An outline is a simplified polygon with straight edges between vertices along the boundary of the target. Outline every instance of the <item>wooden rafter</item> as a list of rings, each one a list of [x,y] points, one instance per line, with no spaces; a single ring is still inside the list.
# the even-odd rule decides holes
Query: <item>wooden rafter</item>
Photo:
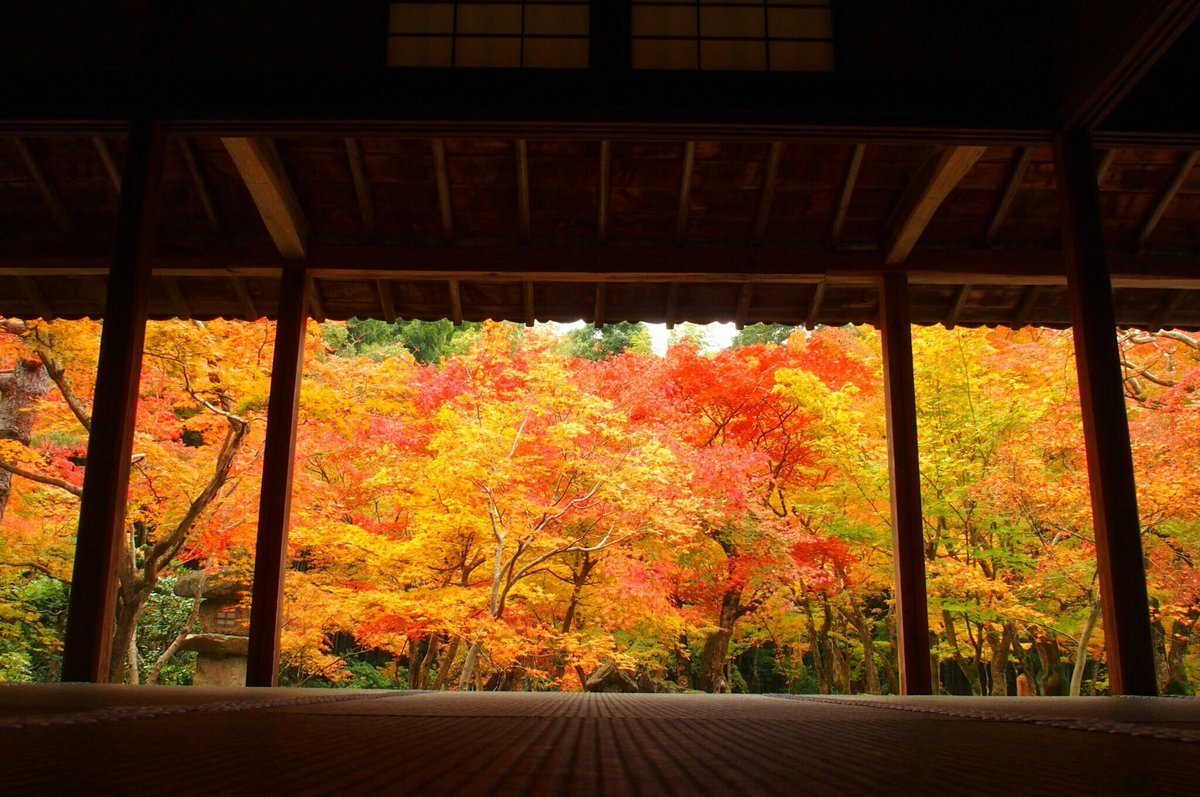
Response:
[[[1028,324],[1042,293],[1042,286],[1036,285],[1030,285],[1024,291],[1020,303],[1015,314],[1013,322],[1014,328],[1022,328]]]
[[[450,279],[448,282],[449,294],[449,303],[450,319],[453,325],[457,327],[461,326],[463,322],[463,314],[460,287],[460,283],[458,279]]]
[[[1170,290],[1166,295],[1156,312],[1149,326],[1150,330],[1161,330],[1167,328],[1171,318],[1175,313],[1189,298],[1184,291]]]
[[[534,298],[534,282],[525,280],[522,284],[523,313],[524,321],[526,327],[533,327],[535,323],[536,317]]]
[[[912,251],[937,209],[955,187],[985,152],[986,147],[950,147],[939,149],[925,162],[912,179],[898,202],[889,225],[884,248],[885,262],[889,264],[903,263]]]
[[[1111,148],[1102,151],[1099,157],[1097,167],[1097,185],[1102,186],[1116,154],[1116,148]]]
[[[754,226],[751,237],[752,243],[759,243],[764,239],[769,222],[771,210],[783,147],[780,142],[772,142],[769,146],[764,167],[764,174]]]
[[[668,330],[673,329],[677,321],[679,293],[680,286],[678,282],[671,282],[668,286],[667,300],[665,312],[665,326]]]
[[[830,239],[830,245],[835,248],[840,245],[849,208],[865,151],[865,144],[856,144],[853,148],[839,195],[839,198],[832,225]]]
[[[121,190],[121,177],[120,172],[107,140],[101,136],[94,136],[92,140],[102,164],[118,196]]]
[[[192,315],[190,307],[182,293],[178,282],[176,278],[171,276],[160,276],[162,284],[174,311],[179,319],[184,320],[189,320]]]
[[[600,329],[605,325],[606,311],[605,305],[606,299],[606,287],[605,283],[597,283],[595,287],[595,302],[593,316],[593,324],[596,329]]]
[[[1153,208],[1144,221],[1137,235],[1136,242],[1136,248],[1141,249],[1145,247],[1161,219],[1178,192],[1195,167],[1200,155],[1200,151],[1191,151],[1184,156],[1174,176],[1171,181],[1160,195]]]
[[[32,277],[21,276],[16,278],[19,286],[28,301],[34,308],[40,318],[47,321],[54,320],[57,314],[35,281]]]
[[[431,143],[435,181],[437,193],[443,239],[448,243],[452,242],[455,237],[453,215],[444,142],[440,139],[433,139]]]
[[[361,220],[368,237],[374,240],[377,230],[377,224],[376,211],[369,179],[367,175],[359,142],[354,138],[345,138],[345,144],[349,166],[354,184],[359,206]]]
[[[818,316],[820,312],[826,289],[826,281],[820,281],[815,284],[812,299],[806,315],[804,324],[805,328],[811,330],[815,328]]]
[[[989,246],[993,245],[1023,180],[1032,156],[1033,147],[1026,147],[1021,149],[1014,162],[1000,199],[993,213],[991,221],[985,235],[984,245]]]
[[[214,203],[208,182],[198,161],[193,144],[188,138],[180,137],[178,141],[181,152],[207,219],[215,232],[220,232],[222,225]]]
[[[951,303],[950,308],[944,320],[944,326],[948,329],[952,329],[957,324],[968,299],[972,286],[968,284],[963,284],[957,289],[954,299]]]
[[[530,240],[531,230],[529,173],[527,141],[519,138],[516,143],[517,171],[519,237],[522,242],[526,243]]]
[[[327,318],[324,305],[324,302],[315,279],[310,272],[307,278],[309,283],[308,290],[308,295],[309,315],[319,323],[323,323]]]
[[[739,291],[739,296],[735,313],[735,328],[740,331],[746,326],[750,305],[753,299],[754,283],[748,282],[744,282]]]
[[[232,276],[231,280],[239,302],[242,308],[244,320],[253,321],[259,317],[259,313],[251,295],[246,281],[243,277],[237,276]]]
[[[257,207],[268,232],[282,256],[289,259],[302,259],[306,257],[308,244],[308,225],[285,169],[272,140],[267,138],[222,138],[223,142]]]
[[[685,144],[682,162],[680,190],[675,229],[675,239],[681,241],[686,237],[695,155],[695,143],[690,141]]]
[[[397,316],[392,295],[390,282],[386,280],[376,280],[376,286],[380,301],[380,307],[385,321],[390,324],[395,323]]]
[[[67,237],[73,238],[77,235],[75,227],[56,191],[50,183],[36,158],[24,140],[19,137],[12,137],[12,141],[24,166],[42,199],[46,207],[50,212],[60,233]]]
[[[604,140],[600,142],[599,185],[597,235],[599,241],[603,242],[607,240],[608,233],[611,184],[611,141]]]

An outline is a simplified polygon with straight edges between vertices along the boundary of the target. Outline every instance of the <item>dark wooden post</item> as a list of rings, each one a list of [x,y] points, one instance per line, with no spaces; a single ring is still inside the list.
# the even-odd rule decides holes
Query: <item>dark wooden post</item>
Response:
[[[246,685],[271,687],[278,683],[279,640],[287,549],[295,439],[307,317],[309,282],[307,268],[289,266],[281,275],[278,315],[269,401],[252,594]]]
[[[930,648],[924,558],[923,519],[921,501],[916,413],[907,277],[903,274],[888,274],[883,278],[880,290],[880,327],[882,336],[895,573],[895,609],[899,642],[899,674],[901,693],[907,695],[930,694],[932,690]]]
[[[64,681],[104,682],[108,679],[115,606],[117,569],[123,542],[126,503],[158,211],[158,190],[165,139],[161,124],[147,117],[133,121],[129,136],[129,152],[122,183],[115,250],[108,283],[81,506],[66,632],[62,676]]]
[[[1148,600],[1131,449],[1116,331],[1111,283],[1103,249],[1101,213],[1091,138],[1085,130],[1071,130],[1061,133],[1055,144],[1056,168],[1063,227],[1063,240],[1087,457],[1105,637],[1111,686],[1114,694],[1153,695],[1157,693],[1150,628]]]

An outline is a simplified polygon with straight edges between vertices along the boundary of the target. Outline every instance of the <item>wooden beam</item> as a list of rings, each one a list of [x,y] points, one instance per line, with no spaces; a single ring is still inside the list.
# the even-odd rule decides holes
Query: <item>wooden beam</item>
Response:
[[[391,291],[391,286],[389,281],[380,279],[375,281],[380,301],[381,310],[385,321],[390,324],[396,323],[397,316]]]
[[[57,193],[48,180],[40,165],[25,141],[19,137],[12,137],[11,139],[25,168],[38,192],[41,196],[44,204],[51,214],[60,233],[64,236],[71,238],[77,237],[77,231]]]
[[[231,279],[237,297],[242,307],[244,319],[248,321],[255,321],[260,315],[256,307],[244,277],[234,275]]]
[[[442,139],[433,139],[431,143],[435,180],[441,221],[443,240],[448,243],[453,242],[455,236],[453,214],[444,143]]]
[[[308,271],[310,284],[308,288],[309,315],[319,323],[324,323],[327,317],[325,311],[323,299],[311,271]]]
[[[1152,330],[1167,330],[1170,318],[1188,298],[1184,291],[1170,290],[1160,305],[1148,328]]]
[[[903,695],[931,694],[932,675],[925,575],[925,558],[914,381],[907,279],[901,274],[889,274],[883,278],[880,290],[880,329],[882,342],[895,575],[895,609],[900,689]]]
[[[125,168],[109,287],[106,293],[103,332],[100,347],[70,595],[62,669],[62,681],[105,682],[109,677],[112,639],[117,589],[117,571],[125,538],[125,514],[152,267],[159,208],[158,204],[165,135],[162,124],[142,117],[134,121],[129,132],[129,152]]]
[[[1033,285],[1027,287],[1024,292],[1021,301],[1014,318],[1014,328],[1019,329],[1027,325],[1040,298],[1043,286]]]
[[[1116,148],[1112,148],[1101,151],[1097,167],[1097,182],[1098,186],[1102,186],[1116,154]]]
[[[532,281],[527,281],[522,284],[523,308],[524,322],[526,327],[532,327],[535,325],[536,317],[534,301],[534,285]]]
[[[605,283],[597,283],[595,287],[595,300],[593,318],[593,324],[596,329],[601,329],[605,323],[605,308],[606,290]]]
[[[370,182],[366,172],[361,150],[357,138],[345,138],[345,144],[349,166],[354,184],[359,206],[360,214],[364,229],[370,239],[374,239],[377,233],[377,224],[376,211],[373,199]]]
[[[94,136],[92,140],[102,164],[118,196],[121,191],[121,177],[120,172],[108,143],[107,139],[101,136]]]
[[[302,375],[308,299],[311,278],[304,268],[284,269],[280,282],[279,311],[276,327],[268,407],[253,579],[246,675],[246,685],[250,687],[274,687],[278,684],[279,645],[285,575],[287,571],[287,547],[297,418]]]
[[[984,246],[992,246],[1003,223],[1006,218],[1029,165],[1033,151],[1033,147],[1026,147],[1021,149],[1013,165],[1000,199],[994,211],[984,239]]]
[[[665,327],[669,330],[674,328],[678,316],[679,282],[672,282],[668,284],[667,302],[665,312]]]
[[[463,322],[463,315],[460,288],[460,284],[458,279],[449,279],[448,284],[449,292],[450,320],[455,327],[460,327]]]
[[[207,219],[214,232],[221,233],[222,225],[213,200],[210,188],[199,163],[191,141],[184,137],[179,137],[178,141],[180,150]]]
[[[599,189],[598,204],[598,227],[597,234],[599,242],[605,242],[608,236],[611,181],[611,141],[600,141]]]
[[[823,280],[815,284],[812,299],[805,320],[804,325],[806,329],[811,330],[815,328],[820,311],[826,289],[826,282]]]
[[[778,176],[778,171],[783,148],[783,144],[779,142],[772,142],[769,146],[764,167],[764,174],[755,221],[751,237],[752,243],[759,243],[764,240],[769,222],[771,208]]]
[[[953,329],[956,325],[962,313],[971,290],[972,285],[964,284],[957,289],[957,290],[943,323],[946,329]]]
[[[1078,129],[1063,133],[1055,144],[1056,169],[1077,367],[1096,544],[1097,566],[1111,688],[1114,694],[1155,695],[1157,690],[1136,490],[1110,279],[1103,249],[1103,229],[1090,135]]]
[[[1200,151],[1192,151],[1185,155],[1171,181],[1159,197],[1154,207],[1144,221],[1138,233],[1136,240],[1136,248],[1140,250],[1146,246],[1155,229],[1178,192],[1195,167],[1200,155]]]
[[[17,276],[16,279],[20,288],[26,299],[34,308],[40,318],[47,321],[55,320],[56,314],[53,308],[33,278],[26,276]]]
[[[735,316],[735,328],[740,331],[745,327],[751,302],[753,297],[754,283],[746,282],[741,285]]]
[[[290,259],[302,259],[307,255],[308,237],[307,222],[272,140],[268,138],[223,138],[222,142],[233,161],[256,205],[269,234],[283,257]]]
[[[832,225],[830,239],[830,247],[837,248],[841,242],[848,211],[865,152],[865,144],[855,144],[852,150],[851,156],[839,195],[839,198]]]
[[[686,236],[690,203],[690,195],[694,168],[695,148],[695,142],[687,141],[684,148],[681,176],[681,180],[675,230],[675,237],[677,241],[683,241]]]
[[[530,240],[531,231],[529,177],[527,143],[525,139],[518,139],[516,143],[519,235],[521,242],[526,243]]]
[[[905,261],[915,246],[937,209],[955,187],[986,151],[986,147],[950,147],[938,149],[922,166],[907,186],[892,215],[884,247],[885,263],[898,264]]]
[[[1090,26],[1089,35],[1077,34],[1069,49],[1060,43],[1061,57],[1065,66],[1063,99],[1060,112],[1061,129],[1094,129],[1100,125],[1178,38],[1187,30],[1200,14],[1200,3],[1195,0],[1141,0],[1136,3],[1109,3],[1103,8],[1082,7],[1078,13],[1086,17]]]
[[[164,289],[175,311],[178,318],[182,320],[189,320],[192,314],[189,306],[184,298],[176,278],[169,276],[160,276]]]

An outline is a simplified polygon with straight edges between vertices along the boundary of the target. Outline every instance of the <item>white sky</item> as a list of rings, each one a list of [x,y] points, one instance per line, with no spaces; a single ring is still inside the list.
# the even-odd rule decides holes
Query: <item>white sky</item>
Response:
[[[719,350],[728,348],[737,331],[734,324],[726,322],[703,325],[710,350]],[[646,323],[651,339],[652,350],[659,356],[665,355],[670,333],[662,323]],[[554,324],[553,326],[563,332],[581,327],[586,323],[581,320],[567,324]]]

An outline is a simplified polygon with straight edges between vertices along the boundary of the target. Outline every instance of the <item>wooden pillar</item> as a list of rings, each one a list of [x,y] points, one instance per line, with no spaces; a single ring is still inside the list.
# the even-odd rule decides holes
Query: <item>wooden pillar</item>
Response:
[[[160,122],[143,117],[132,124],[121,194],[113,263],[109,275],[81,506],[66,632],[62,676],[64,681],[105,682],[108,678],[116,598],[117,572],[123,541],[125,513],[158,211],[158,189],[165,138]]]
[[[287,561],[287,543],[298,405],[303,362],[310,280],[307,268],[284,268],[281,278],[264,454],[251,610],[246,685],[271,687],[278,683],[279,641],[284,583]]]
[[[1101,214],[1091,136],[1081,129],[1061,132],[1055,143],[1056,171],[1060,201],[1069,298],[1072,306],[1073,331],[1092,506],[1105,637],[1111,687],[1114,694],[1153,695],[1157,692],[1152,649],[1148,601],[1131,449],[1116,332],[1111,282],[1104,255]]]
[[[924,557],[923,520],[921,502],[916,412],[907,276],[903,274],[888,274],[883,279],[880,289],[880,324],[883,354],[895,576],[895,610],[899,650],[898,664],[901,693],[907,695],[930,694],[932,690],[930,647]]]

